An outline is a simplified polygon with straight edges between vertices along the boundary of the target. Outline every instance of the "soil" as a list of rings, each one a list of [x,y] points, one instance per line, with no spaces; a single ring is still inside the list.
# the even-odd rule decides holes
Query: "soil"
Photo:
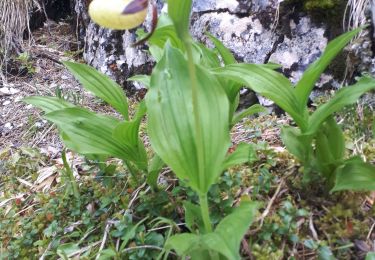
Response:
[[[43,27],[33,32],[33,36],[28,45],[24,49],[24,58],[19,57],[14,59],[7,64],[6,82],[0,83],[0,151],[9,148],[17,148],[23,146],[51,150],[61,150],[62,146],[57,131],[50,123],[43,119],[41,111],[23,102],[23,98],[36,95],[59,96],[72,102],[97,111],[108,112],[109,108],[104,106],[89,93],[84,90],[63,65],[61,62],[69,60],[80,61],[82,50],[77,50],[78,43],[76,40],[75,33],[69,23],[48,21]]]

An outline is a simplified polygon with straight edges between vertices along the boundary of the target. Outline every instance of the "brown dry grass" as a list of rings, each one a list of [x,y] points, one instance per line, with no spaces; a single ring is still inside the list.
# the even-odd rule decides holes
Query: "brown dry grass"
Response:
[[[9,56],[14,53],[19,53],[23,49],[24,41],[24,31],[30,31],[29,26],[29,15],[32,8],[37,7],[41,7],[36,0],[1,0],[0,3],[0,75],[3,81],[6,80],[4,75],[2,75],[2,68],[6,65],[6,61]]]

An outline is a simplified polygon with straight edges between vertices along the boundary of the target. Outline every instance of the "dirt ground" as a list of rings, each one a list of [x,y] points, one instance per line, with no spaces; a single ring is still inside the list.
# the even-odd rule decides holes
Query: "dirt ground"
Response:
[[[76,40],[75,33],[69,24],[63,22],[57,23],[50,22],[42,28],[35,31],[29,45],[25,47],[25,52],[16,59],[12,64],[8,64],[6,77],[7,79],[0,87],[0,151],[9,148],[18,148],[22,146],[37,148],[54,153],[61,151],[62,146],[57,131],[50,123],[43,119],[41,111],[23,102],[23,98],[35,95],[48,96],[59,96],[73,103],[98,111],[108,112],[109,108],[105,106],[83,89],[64,66],[61,62],[69,60],[81,61],[82,50],[77,49],[78,43]]]

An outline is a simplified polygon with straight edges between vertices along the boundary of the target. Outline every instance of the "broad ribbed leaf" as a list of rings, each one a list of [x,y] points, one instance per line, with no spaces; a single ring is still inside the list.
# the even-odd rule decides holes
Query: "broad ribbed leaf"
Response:
[[[158,177],[160,172],[164,166],[165,164],[163,160],[162,160],[156,153],[150,162],[148,169],[147,178],[147,184],[151,186],[154,190],[157,190],[158,188]]]
[[[281,130],[281,138],[286,147],[290,153],[297,157],[301,162],[306,162],[311,160],[312,150],[312,136],[306,136],[302,134],[298,128],[296,128],[288,126],[284,126]]]
[[[164,57],[160,61],[155,68],[151,78],[151,86],[146,98],[148,113],[148,131],[152,147],[165,163],[171,167],[178,177],[189,181],[189,185],[195,190],[201,193],[206,193],[211,184],[215,182],[221,171],[221,166],[229,145],[229,115],[229,104],[225,93],[217,80],[201,67],[196,66],[196,70],[198,94],[199,120],[201,135],[203,140],[203,144],[197,145],[193,112],[191,81],[188,71],[188,63],[180,51],[167,45]],[[198,152],[198,147],[202,147],[203,151]],[[197,154],[202,154],[203,158],[198,158]],[[199,169],[205,169],[201,174]],[[201,168],[198,163],[202,163]]]
[[[272,70],[265,66],[253,64],[233,64],[212,71],[217,74],[217,75],[237,82],[247,86],[259,94],[272,100],[292,117],[297,124],[302,128],[306,128],[306,123],[301,115],[300,104],[299,100],[295,96],[293,92],[293,88],[289,80],[279,73]]]
[[[223,168],[221,169],[225,170],[231,167],[245,163],[251,163],[257,160],[258,158],[256,152],[256,150],[253,144],[244,143],[240,143],[237,147],[235,151],[228,156],[225,160],[223,164]]]
[[[190,36],[189,30],[190,20],[190,15],[192,3],[192,0],[169,0],[168,3],[168,14],[172,20],[176,29],[176,31],[181,39],[188,39]]]
[[[235,114],[232,120],[232,124],[231,125],[233,126],[239,122],[245,117],[253,115],[257,113],[263,113],[261,112],[267,113],[268,111],[267,109],[260,105],[256,104],[242,111]]]
[[[223,60],[225,65],[228,65],[237,63],[237,62],[230,50],[226,47],[225,47],[223,43],[211,34],[210,33],[206,33],[206,34],[213,43],[220,54]]]
[[[171,25],[167,25],[157,28],[153,34],[153,35],[149,40],[149,44],[152,45],[156,46],[162,49],[168,40],[172,46],[181,50],[184,50],[184,46],[180,38],[178,37],[174,27],[173,24],[169,24]]]
[[[180,256],[185,256],[189,255],[190,252],[194,250],[200,249],[203,246],[199,243],[201,242],[201,236],[194,234],[189,233],[185,233],[183,234],[178,234],[171,237],[167,240],[165,244],[165,248],[168,250],[175,250],[176,254]]]
[[[144,102],[139,103],[139,107],[134,119],[131,121],[125,121],[120,123],[114,128],[113,133],[113,138],[119,142],[120,144],[133,150],[133,156],[137,157],[139,162],[137,166],[143,170],[147,170],[147,155],[144,146],[142,142],[139,138],[139,129],[141,121],[143,117],[146,113],[146,108]]]
[[[62,110],[66,108],[70,108],[75,107],[74,105],[59,98],[55,97],[51,97],[33,96],[34,97],[29,97],[24,99],[23,101],[27,103],[31,104],[43,110],[46,114],[55,111]],[[75,150],[74,148],[76,145],[71,140],[67,134],[65,133],[60,129],[59,129],[61,137],[68,148],[69,147]]]
[[[368,253],[367,254],[365,260],[375,260],[375,252],[370,252]]]
[[[304,73],[301,79],[296,86],[295,94],[300,101],[300,108],[303,112],[308,101],[309,96],[311,92],[314,87],[316,82],[327,67],[331,62],[338,54],[351,40],[361,29],[357,29],[346,33],[338,37],[329,43],[326,48],[323,54],[319,59],[309,66],[309,67]]]
[[[315,138],[316,139],[315,146],[316,164],[320,173],[322,173],[328,183],[329,187],[333,187],[334,181],[334,172],[338,166],[342,163],[345,153],[345,142],[343,134],[341,128],[337,124],[333,117],[331,115],[322,125]]]
[[[332,192],[344,190],[361,191],[371,191],[375,190],[375,166],[364,162],[359,158],[353,158],[348,160],[340,167],[335,171],[336,177],[336,182],[334,188],[330,191]]]
[[[334,97],[325,104],[320,106],[309,118],[309,127],[308,134],[314,134],[319,129],[321,124],[331,115],[336,112],[340,110],[344,107],[351,104],[355,103],[361,95],[375,88],[375,79],[367,77],[362,77],[357,83],[351,86],[343,88],[336,93]]]
[[[203,236],[203,240],[206,246],[210,249],[218,252],[225,256],[229,259],[241,259],[239,252],[240,244],[242,239],[256,215],[258,204],[247,200],[242,200],[240,206],[235,209],[233,213],[224,218],[218,225],[213,233],[210,233]]]
[[[201,210],[199,206],[187,201],[184,202],[185,216],[185,220],[186,226],[190,231],[191,232],[195,232],[195,230],[205,230],[204,224],[201,213]]]
[[[206,68],[217,68],[221,66],[221,64],[220,60],[215,51],[212,50],[208,48],[203,44],[199,43],[193,43],[193,53],[195,60],[196,63]]]
[[[341,164],[345,154],[345,141],[343,133],[341,129],[337,124],[333,117],[331,115],[323,124],[316,137],[316,152],[317,163],[321,172],[329,179],[332,175],[338,165]]]
[[[80,153],[92,155],[93,154],[112,156],[125,160],[130,160],[137,164],[140,163],[136,153],[134,153],[134,148],[122,145],[117,140],[112,137],[112,133],[119,121],[111,117],[107,116],[98,115],[82,108],[66,108],[66,109],[55,111],[47,114],[45,117],[57,125],[69,139],[70,144],[74,144],[74,147],[68,147]]]
[[[82,85],[86,89],[105,101],[112,106],[119,112],[123,115],[126,120],[128,120],[128,104],[127,99],[121,87],[111,79],[107,76],[99,72],[93,68],[88,65],[70,62],[64,62],[64,64],[74,76]]]
[[[74,107],[74,105],[61,99],[56,97],[36,96],[31,96],[33,97],[28,97],[23,99],[23,101],[29,104],[31,104],[41,109],[46,113],[48,113],[66,108],[73,107]]]
[[[127,79],[129,80],[127,81],[134,81],[142,84],[147,88],[149,88],[150,84],[150,78],[152,78],[148,75],[136,75]]]
[[[190,255],[193,260],[198,260],[200,255],[201,257],[203,252],[205,256],[205,259],[210,259],[215,260],[218,258],[207,258],[209,255],[214,256],[208,252],[216,252],[221,254],[215,256],[224,259],[220,256],[226,256],[226,259],[236,260],[242,259],[239,253],[240,243],[242,239],[256,215],[258,204],[245,199],[231,214],[226,217],[219,223],[214,232],[203,235],[189,234],[182,234],[176,235],[168,239],[166,243],[166,249],[174,249],[179,256]]]

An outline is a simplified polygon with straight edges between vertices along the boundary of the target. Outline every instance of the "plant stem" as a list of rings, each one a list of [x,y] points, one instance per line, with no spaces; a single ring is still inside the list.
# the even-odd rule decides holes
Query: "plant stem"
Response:
[[[200,194],[199,197],[201,212],[205,228],[207,233],[213,232],[212,231],[212,224],[209,215],[209,209],[208,205],[207,194]]]
[[[62,157],[63,163],[65,169],[66,177],[67,177],[72,188],[74,197],[78,200],[80,199],[80,195],[77,183],[73,173],[69,164],[66,157],[66,150],[64,149],[62,153]]]
[[[136,169],[126,160],[123,160],[123,161],[125,164],[131,175],[136,182],[137,184],[142,183],[139,180],[141,175],[139,174],[138,173]]]
[[[193,112],[194,120],[196,142],[198,166],[199,186],[203,188],[205,187],[205,177],[203,160],[204,158],[204,150],[202,132],[202,128],[199,116],[199,111],[198,88],[196,72],[196,69],[193,57],[191,38],[186,38],[188,39],[184,39],[184,42],[187,54],[188,62],[189,75],[191,80]]]

